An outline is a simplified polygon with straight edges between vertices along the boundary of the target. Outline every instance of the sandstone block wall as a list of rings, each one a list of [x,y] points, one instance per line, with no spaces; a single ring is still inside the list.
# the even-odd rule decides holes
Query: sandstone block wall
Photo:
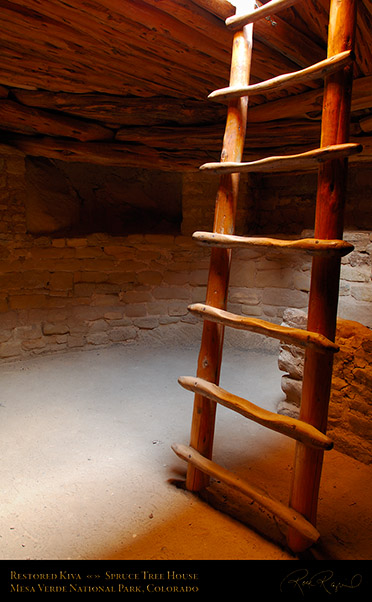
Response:
[[[179,233],[165,234],[147,233],[114,235],[104,232],[65,234],[49,232],[29,234],[30,207],[24,157],[17,154],[0,158],[0,362],[7,362],[46,353],[64,352],[71,349],[87,349],[116,344],[130,344],[144,340],[163,345],[171,341],[180,345],[199,345],[203,325],[187,311],[188,304],[205,300],[210,250],[196,245],[191,238],[192,231],[212,228],[216,179],[195,174],[182,174],[182,227]],[[370,229],[361,230],[360,226],[346,231],[345,238],[354,244],[355,250],[342,261],[339,317],[359,323],[363,330],[354,335],[342,333],[344,352],[339,357],[330,417],[330,428],[340,449],[364,461],[370,461],[370,362],[372,317],[371,266],[372,239]],[[258,250],[234,249],[228,303],[229,310],[242,315],[262,318],[278,323],[295,321],[304,325],[309,293],[311,259],[307,255],[273,251],[266,254]],[[292,213],[297,218],[295,196],[284,197],[284,182],[246,178],[242,183],[238,209],[239,233],[247,233],[248,223],[259,232],[262,223],[269,219],[273,202],[277,203],[273,214],[278,218],[278,224],[271,223],[273,234],[280,236],[279,224],[284,227],[284,236],[297,237],[287,220]],[[278,366],[285,374],[282,380],[285,397],[279,412],[296,413],[300,397],[303,357],[295,350],[281,345]],[[259,347],[279,353],[279,342],[261,336],[226,329],[225,342],[243,348]],[[298,201],[305,201],[304,210],[310,215],[310,195],[307,200],[308,175],[298,181]],[[357,216],[362,204],[369,189],[369,180],[361,181],[363,173],[353,180],[359,186]],[[67,192],[59,184],[57,197],[51,193],[50,203],[63,202],[60,195]],[[257,206],[257,188],[261,183],[263,198],[261,206]],[[80,168],[68,174],[72,181],[79,179]],[[76,203],[85,187],[81,183],[75,198]],[[58,214],[51,205],[47,207],[54,220]],[[145,188],[140,194],[147,195],[149,179],[144,178]],[[46,212],[43,208],[38,227],[44,222]],[[271,194],[274,184],[278,187],[273,201]],[[172,180],[175,192],[179,190],[178,181]],[[49,195],[43,192],[44,206]],[[300,236],[308,236],[312,232],[303,231]],[[268,227],[264,233],[270,235]]]
[[[209,177],[201,183],[200,174],[186,174],[183,181],[184,235],[133,234],[126,236],[113,236],[103,232],[79,236],[35,235],[28,234],[25,168],[24,157],[16,156],[1,158],[0,188],[0,360],[7,361],[31,355],[138,340],[145,335],[160,343],[168,336],[183,343],[200,343],[201,324],[187,312],[187,305],[205,300],[210,251],[196,245],[187,230],[210,228],[216,182]],[[310,271],[310,257],[280,252],[272,252],[266,255],[260,251],[236,249],[233,253],[228,309],[239,314],[258,317],[280,323],[286,308],[307,309]],[[340,305],[341,316],[372,326],[370,307],[371,237],[369,232],[351,232],[348,237],[356,246],[356,250],[344,259]],[[244,346],[257,346],[277,350],[277,342],[262,337],[227,329],[226,342]],[[246,206],[240,198],[240,221],[252,211],[249,197]],[[203,211],[205,221],[198,225],[200,204],[211,207],[210,213]],[[248,179],[243,185],[243,191],[249,184]]]
[[[256,175],[250,179],[252,203],[254,210],[253,219],[255,232],[260,234],[277,233],[297,234],[303,230],[313,228],[315,212],[315,206],[317,183],[317,172],[312,172],[292,175],[288,174]],[[372,206],[370,201],[372,194],[372,188],[371,165],[359,165],[356,169],[349,164],[345,211],[345,229],[349,231],[361,230],[372,231]]]
[[[36,354],[139,340],[146,334],[160,343],[171,339],[182,344],[193,344],[200,341],[201,323],[187,312],[188,304],[205,301],[210,251],[196,245],[190,237],[167,235],[132,235],[125,237],[114,237],[104,234],[95,234],[86,237],[72,238],[30,237],[23,235],[1,245],[0,274],[0,358],[8,360]],[[268,260],[251,252],[238,252],[234,255],[228,307],[230,311],[279,321],[289,298],[286,291],[266,286]],[[231,330],[226,336],[227,344],[266,346],[271,349],[276,343],[256,335],[249,339],[249,334]],[[306,294],[298,291],[298,301],[301,305],[306,302]]]
[[[145,331],[161,330],[172,324],[193,324],[187,312],[187,304],[202,299],[203,287],[200,282],[200,272],[206,267],[203,253],[198,253],[198,271],[190,269],[195,262],[189,240],[167,236],[135,235],[120,239],[98,234],[84,238],[70,239],[52,239],[45,237],[29,240],[24,240],[11,248],[7,247],[8,255],[0,261],[2,310],[0,317],[1,344],[0,352],[1,358],[18,358],[26,355],[136,340]]]
[[[372,423],[371,419],[372,405],[371,395],[372,385],[372,330],[355,321],[338,319],[336,341],[341,349],[334,357],[334,364],[328,423],[328,433],[335,443],[335,448],[363,462],[372,463]],[[282,387],[286,397],[278,409],[278,412],[298,417],[301,397],[304,356],[303,350],[289,345],[281,345],[278,363],[280,369],[285,373],[282,378]],[[306,328],[306,313],[291,308],[284,313],[283,324],[300,328]]]

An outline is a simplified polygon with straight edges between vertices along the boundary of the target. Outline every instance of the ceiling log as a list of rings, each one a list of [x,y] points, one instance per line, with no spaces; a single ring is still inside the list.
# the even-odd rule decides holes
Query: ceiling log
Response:
[[[0,128],[26,134],[46,134],[51,136],[76,138],[81,141],[108,140],[114,138],[114,131],[95,123],[90,123],[82,121],[76,118],[63,115],[56,115],[41,109],[26,107],[14,101],[0,99]]]
[[[321,115],[323,95],[323,88],[321,88],[285,98],[261,104],[251,108],[248,114],[248,120],[252,122],[257,122],[274,121],[278,119],[283,119],[296,117],[315,118],[320,119]],[[372,105],[372,76],[357,78],[353,84],[352,112],[370,108]]]
[[[209,12],[213,14],[220,19],[224,21],[229,17],[235,14],[236,9],[233,3],[226,0],[191,0],[193,4],[203,8]]]
[[[362,73],[367,74],[372,74],[372,51],[370,41],[370,33],[372,30],[372,15],[369,11],[366,4],[362,2],[358,2],[358,13],[356,38],[358,42],[355,48],[357,65]],[[372,9],[371,2],[370,4]]]
[[[53,63],[53,73],[61,73],[66,80],[74,79],[74,72],[83,74],[88,82],[94,73],[98,73],[104,82],[110,75],[113,82],[123,80],[124,87],[128,76],[132,82],[136,80],[139,91],[142,84],[146,91],[146,83],[152,87],[157,84],[164,87],[168,83],[169,94],[182,94],[188,87],[190,95],[205,96],[213,85],[210,73],[218,73],[217,77],[223,79],[228,77],[230,60],[228,47],[224,49],[217,44],[213,45],[208,41],[210,51],[207,56],[199,49],[191,50],[192,43],[187,44],[186,31],[184,35],[186,42],[182,43],[168,36],[160,42],[156,39],[161,35],[155,33],[152,27],[129,22],[120,30],[119,25],[102,28],[101,24],[93,19],[93,15],[81,10],[69,11],[70,19],[72,14],[77,23],[67,25],[64,20],[56,20],[64,5],[50,1],[40,5],[40,14],[33,11],[23,14],[9,8],[10,4],[5,0],[1,0],[2,12],[2,45],[8,44],[9,50],[18,52],[27,50],[27,56],[21,56],[27,62],[29,57],[37,67],[37,75],[46,77]],[[42,13],[55,6],[54,19]],[[45,20],[48,26],[40,29],[40,19]],[[81,25],[81,21],[90,21],[89,27]],[[28,71],[24,71],[24,78],[27,83]],[[216,48],[220,49],[218,53],[219,59],[212,55],[217,54]],[[11,52],[7,60],[13,56]]]
[[[361,119],[359,123],[362,131],[367,133],[372,132],[372,115],[369,116]]]
[[[320,45],[326,45],[328,32],[329,8],[330,0],[317,0],[310,8],[308,1],[304,0],[298,3],[294,6],[286,9],[282,16],[288,24],[294,29],[302,34],[307,35],[309,28],[313,33],[313,39]]]
[[[326,43],[321,44],[306,35],[308,30],[303,33],[282,19],[279,15],[275,15],[275,21],[268,19],[264,19],[254,24],[254,38],[260,40],[276,50],[299,66],[304,67],[308,66],[325,58],[326,54]],[[192,0],[194,4],[206,9],[224,21],[229,17],[235,14],[235,8],[233,4],[225,0]]]
[[[156,3],[152,2],[145,4],[140,0],[102,0],[98,3],[94,2],[77,3],[76,0],[65,0],[64,5],[71,8],[60,7],[61,3],[57,0],[48,0],[47,6],[41,5],[38,10],[42,13],[46,10],[57,18],[60,14],[68,15],[70,25],[78,31],[82,31],[89,35],[98,28],[104,40],[108,40],[109,45],[114,45],[119,48],[126,44],[126,40],[133,38],[137,42],[132,49],[140,49],[145,53],[150,52],[162,54],[165,50],[163,45],[170,46],[181,60],[183,53],[190,54],[197,53],[211,58],[223,63],[230,62],[231,35],[215,20],[214,25],[208,24],[210,30],[206,36],[206,28],[198,31],[187,26],[173,17],[173,12],[178,9],[175,2],[171,13],[164,12],[156,7]],[[26,5],[36,0],[15,0]],[[162,44],[156,42],[160,37]],[[215,37],[212,45],[211,37]],[[85,20],[85,27],[81,21]]]
[[[219,153],[222,147],[222,141],[224,133],[224,124],[193,127],[153,127],[121,128],[116,132],[116,141],[129,143],[133,142],[156,148],[177,149],[196,149],[200,148]],[[305,138],[308,144],[319,140],[320,134],[320,122],[300,121],[288,120],[275,123],[252,124],[247,131],[245,143],[246,148],[281,148],[284,144],[296,146],[302,146]]]
[[[192,151],[174,151],[168,152],[159,150],[142,145],[135,145],[106,142],[77,142],[64,139],[21,136],[9,136],[4,143],[21,151],[27,156],[37,156],[69,162],[128,167],[179,172],[197,169],[202,162],[211,158],[211,154],[204,150]]]
[[[75,0],[68,0],[62,4],[54,0],[42,3],[31,0],[16,0],[12,3],[1,0],[3,11],[3,25],[5,40],[7,28],[11,28],[11,38],[22,35],[22,28],[26,33],[23,42],[30,43],[26,32],[31,31],[32,44],[39,42],[40,53],[44,48],[44,58],[58,62],[60,52],[68,52],[64,61],[77,61],[97,70],[100,65],[106,66],[105,76],[112,72],[122,76],[126,73],[133,78],[138,72],[136,61],[141,61],[142,69],[151,71],[153,80],[163,75],[166,81],[168,76],[173,86],[173,93],[183,91],[192,71],[193,81],[211,78],[210,84],[200,90],[199,97],[220,86],[216,77],[220,77],[221,85],[228,80],[232,36],[222,21],[219,27],[217,18],[212,23],[207,19],[202,20],[199,32],[158,8],[164,4],[146,0],[146,4],[111,0],[105,0],[101,3],[77,4]],[[292,66],[307,66],[317,57],[321,60],[324,56],[324,50],[313,44],[310,38],[299,40],[297,32],[280,20],[273,26],[265,20],[256,27],[256,56],[261,54],[260,44],[266,45],[268,57],[256,62],[255,77],[266,79],[281,72],[290,70]],[[158,74],[160,57],[165,61],[172,57],[169,65],[172,69],[172,78],[163,71]],[[185,22],[183,3],[172,2],[176,16],[182,12],[182,17]],[[40,18],[47,20],[47,29],[40,28]],[[124,56],[131,56],[131,61],[124,61],[125,69],[123,62]],[[59,53],[52,50],[53,45],[59,47]],[[18,6],[19,15],[14,9],[14,5]],[[36,9],[30,11],[30,5]],[[189,97],[193,88],[189,88]],[[184,69],[177,74],[177,69]]]
[[[0,0],[2,15],[2,34],[0,42],[0,124],[3,146],[7,141],[22,152],[70,161],[78,161],[182,171],[219,159],[226,114],[226,105],[208,101],[207,96],[216,89],[226,86],[229,80],[232,36],[224,20],[235,13],[234,4],[225,0],[69,0]],[[290,86],[288,90],[269,90],[249,99],[248,126],[245,161],[262,158],[272,153],[273,147],[292,154],[314,146],[318,139],[323,96],[322,81],[318,80]],[[307,0],[257,22],[254,27],[254,47],[251,84],[301,69],[325,59],[329,0]],[[365,161],[371,158],[370,141],[372,102],[372,52],[371,48],[372,0],[359,0],[356,53],[358,66],[353,89],[351,134],[364,144],[364,153],[355,160]]]
[[[118,127],[123,126],[152,126],[168,124],[188,125],[224,122],[226,117],[226,107],[205,100],[200,101],[193,99],[179,99],[167,97],[151,97],[145,98],[98,94],[75,94],[42,90],[29,91],[31,90],[10,89],[11,95],[26,106],[35,107],[64,112]]]
[[[233,36],[230,31],[226,28],[224,23],[210,11],[189,0],[182,0],[176,3],[172,0],[141,0],[146,4],[156,8],[158,10],[171,15],[176,19],[188,27],[197,31],[211,40],[213,44],[222,45],[226,50],[230,47],[232,43]]]
[[[51,159],[57,159],[68,162],[131,167],[179,172],[199,169],[202,164],[220,160],[220,146],[216,143],[200,144],[200,138],[185,137],[185,143],[182,145],[182,134],[178,139],[178,144],[174,145],[174,140],[159,139],[153,140],[143,137],[141,143],[119,142],[80,142],[60,138],[24,136],[20,135],[3,136],[3,143],[30,156],[39,156]],[[307,139],[299,137],[299,140],[288,138],[271,142],[271,147],[281,148],[280,155],[288,155],[311,150],[314,146],[315,131]],[[263,159],[272,154],[267,145],[269,139],[262,137],[259,141],[252,131],[247,139],[243,160],[248,161]],[[372,162],[372,136],[358,136],[352,135],[349,141],[363,145],[362,153],[348,158],[351,163]]]
[[[156,56],[156,47],[151,54],[150,49],[144,50],[139,47],[139,39],[131,45],[122,43],[115,49],[106,47],[104,53],[95,39],[81,36],[81,46],[73,47],[74,37],[66,30],[57,30],[50,25],[45,33],[37,31],[37,23],[33,29],[31,23],[23,24],[20,19],[15,23],[3,12],[2,17],[2,65],[10,71],[22,73],[23,83],[35,84],[39,87],[46,87],[38,84],[38,80],[51,80],[50,73],[52,69],[53,79],[60,78],[59,89],[64,89],[64,81],[72,81],[80,84],[85,81],[91,83],[92,89],[101,90],[106,81],[109,90],[113,85],[120,91],[127,89],[127,94],[136,85],[138,89],[167,90],[170,95],[185,95],[203,97],[208,94],[215,81],[223,81],[229,76],[228,54],[224,65],[196,53],[190,53],[187,49],[183,49],[183,66],[168,58],[166,63]],[[180,61],[180,52],[175,52],[168,42],[164,46],[170,56]],[[211,80],[209,71],[218,73],[217,79]]]

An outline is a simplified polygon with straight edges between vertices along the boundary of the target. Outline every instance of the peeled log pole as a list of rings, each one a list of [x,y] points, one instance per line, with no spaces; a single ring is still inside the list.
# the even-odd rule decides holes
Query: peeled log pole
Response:
[[[322,240],[310,238],[306,238],[293,240],[286,240],[274,238],[236,236],[198,231],[193,233],[193,239],[199,244],[209,246],[221,246],[227,248],[257,248],[278,249],[291,251],[296,250],[303,251],[311,255],[320,254],[327,255],[337,253],[343,256],[353,251],[354,247],[352,244],[342,240]]]
[[[335,56],[331,57],[302,70],[285,74],[245,87],[229,87],[214,91],[210,94],[208,98],[220,101],[230,98],[234,98],[246,95],[250,96],[264,93],[274,89],[277,90],[284,88],[292,84],[302,84],[316,79],[323,78],[327,75],[341,68],[347,64],[353,59],[350,50]]]
[[[200,393],[222,405],[239,413],[243,416],[265,427],[316,448],[326,450],[332,449],[333,445],[331,439],[313,427],[296,419],[263,409],[245,399],[232,394],[218,386],[202,379],[188,376],[183,376],[179,378],[179,383],[186,389],[191,391]]]
[[[297,529],[307,538],[312,542],[316,542],[319,538],[320,534],[308,521],[297,512],[278,501],[270,497],[263,491],[250,485],[233,473],[204,457],[191,447],[175,444],[172,447],[173,451],[181,458],[197,469],[225,483],[232,488],[244,494],[287,524]]]
[[[253,123],[275,121],[279,119],[292,119],[298,117],[302,118],[314,114],[318,114],[322,111],[323,93],[323,87],[309,92],[304,92],[296,95],[260,104],[250,108],[248,122]],[[372,99],[372,76],[364,76],[355,80],[353,84],[353,95],[351,108],[353,112],[371,108]]]
[[[336,344],[325,337],[317,333],[313,333],[302,329],[290,328],[286,326],[282,326],[259,319],[245,317],[199,303],[188,306],[188,310],[199,317],[223,324],[241,330],[246,330],[274,338],[278,340],[303,347],[312,346],[324,353],[329,352],[336,352],[340,349]]]
[[[340,259],[336,258],[313,257],[307,329],[318,332],[331,340],[335,339],[339,287]],[[323,239],[332,238],[341,239],[343,235],[343,223],[346,185],[347,159],[335,159],[324,164],[319,170],[315,225],[315,236]],[[312,349],[307,349],[305,358],[300,419],[311,424],[322,432],[326,432],[333,363],[331,354],[326,359]],[[324,96],[321,145],[340,144],[348,141],[352,82],[352,66],[348,66],[341,72],[332,75],[326,79]],[[317,505],[323,458],[323,452],[306,447],[301,443],[297,443],[293,477],[290,499],[290,505],[306,517],[312,524],[316,524]],[[347,50],[354,50],[357,4],[356,0],[331,0],[329,28],[328,56]],[[288,536],[288,545],[296,553],[309,546],[309,542],[296,530],[290,529]]]
[[[320,61],[324,56],[324,52],[321,46],[304,34],[299,30],[276,15],[275,18],[275,27],[268,19],[260,19],[255,24],[255,35],[256,39],[267,43],[270,39],[270,46],[288,58],[296,64],[303,67],[307,66],[315,61]],[[225,0],[191,0],[196,4],[221,19],[226,19],[233,16],[235,12],[235,8],[233,4]]]
[[[288,155],[267,157],[255,161],[242,163],[238,162],[227,161],[218,163],[208,163],[201,166],[201,170],[223,173],[272,172],[283,172],[313,169],[317,167],[320,162],[327,162],[331,159],[348,156],[354,154],[359,154],[363,149],[362,145],[351,143],[344,144],[332,145],[293,155]]]
[[[224,327],[216,323],[204,321],[202,338],[198,361],[197,376],[211,382],[218,384],[219,380],[224,332]],[[247,118],[248,99],[244,97],[229,102],[221,159],[229,161],[241,161],[244,148]],[[201,395],[195,394],[190,440],[190,445],[204,456],[210,458],[212,454],[215,421],[216,403]],[[228,174],[221,177],[216,199],[213,231],[223,233],[234,234],[235,218],[238,196],[239,174]],[[206,304],[222,309],[226,307],[230,269],[231,249],[212,248],[211,255],[206,300]],[[248,26],[234,35],[231,64],[230,85],[249,85],[253,38],[253,26]],[[208,485],[209,479],[207,475],[190,464],[187,471],[186,488],[192,491],[197,491]],[[249,0],[247,7],[253,9],[255,0]]]
[[[274,15],[275,13],[290,7],[301,0],[273,0],[265,5],[257,9],[250,10],[245,13],[246,14],[233,16],[226,19],[226,24],[230,29],[235,30],[248,24],[253,23],[268,16]]]
[[[214,142],[205,141],[205,146],[190,147],[185,148],[180,144],[176,150],[172,147],[155,148],[147,144],[136,144],[102,141],[84,142],[63,138],[26,136],[10,134],[3,132],[2,143],[8,145],[11,153],[16,149],[30,156],[37,156],[69,162],[80,162],[93,164],[130,167],[140,167],[144,169],[155,169],[182,172],[197,170],[201,163],[215,154]],[[363,137],[363,153],[351,157],[351,161],[363,162],[370,162],[372,157],[372,136]],[[258,148],[250,148],[248,152],[255,157],[260,154],[267,153],[267,149],[256,147]],[[292,146],[281,150],[292,151],[296,148]]]

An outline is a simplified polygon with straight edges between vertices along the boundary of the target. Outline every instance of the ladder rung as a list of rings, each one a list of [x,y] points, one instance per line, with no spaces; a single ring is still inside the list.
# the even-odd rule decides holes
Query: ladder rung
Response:
[[[301,0],[273,0],[263,6],[243,15],[235,15],[228,18],[225,20],[226,25],[229,29],[236,30],[240,29],[246,25],[253,23],[265,17],[270,16],[295,4]]]
[[[228,87],[214,91],[207,98],[220,101],[246,96],[250,96],[264,93],[273,89],[277,90],[293,84],[301,84],[316,79],[323,78],[332,73],[343,68],[352,61],[353,56],[351,51],[345,51],[319,62],[304,69],[294,72],[285,74],[254,84],[243,87]]]
[[[232,162],[206,163],[199,168],[202,170],[211,171],[222,174],[249,172],[284,172],[294,170],[299,170],[316,169],[320,163],[341,158],[360,153],[363,148],[361,144],[349,143],[332,145],[298,154],[283,156],[273,156],[251,162],[241,163]]]
[[[217,385],[200,378],[187,376],[183,376],[178,379],[179,384],[184,388],[188,390],[206,397],[224,406],[265,427],[301,442],[305,445],[315,448],[325,450],[329,450],[333,448],[333,442],[329,437],[309,424],[291,417],[279,414],[263,409],[243,398],[237,396],[226,391]]]
[[[342,240],[324,240],[311,238],[307,238],[292,240],[286,240],[262,237],[250,237],[222,234],[223,233],[198,231],[193,234],[193,239],[199,244],[209,246],[216,246],[224,248],[232,248],[236,247],[243,248],[262,247],[271,249],[292,250],[297,250],[304,251],[311,255],[323,255],[336,254],[344,256],[353,251],[354,246],[346,241]]]
[[[271,337],[290,344],[294,344],[301,347],[313,347],[319,352],[335,352],[339,351],[339,347],[333,342],[321,334],[298,328],[293,328],[279,325],[266,321],[260,319],[245,317],[220,309],[200,303],[189,305],[188,310],[192,313],[203,319],[215,322],[241,330],[245,330]]]
[[[212,461],[204,457],[191,447],[174,443],[172,446],[173,451],[182,459],[191,464],[203,472],[225,483],[234,489],[242,493],[283,521],[286,524],[295,529],[312,542],[316,542],[319,539],[320,535],[317,529],[299,513],[293,509],[274,499],[269,496],[263,491],[252,486],[230,471],[229,471]]]

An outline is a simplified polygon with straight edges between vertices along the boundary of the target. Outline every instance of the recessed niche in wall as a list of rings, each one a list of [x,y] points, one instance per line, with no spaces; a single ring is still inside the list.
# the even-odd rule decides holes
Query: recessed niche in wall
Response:
[[[38,234],[47,233],[76,235],[102,232],[116,236],[138,233],[179,234],[182,218],[182,176],[176,173],[62,162],[36,158],[27,158],[26,165],[27,198],[26,203],[27,226],[29,233]]]
[[[26,158],[25,165],[25,172],[26,190],[25,199],[26,223],[27,231],[32,234],[47,234],[62,231],[70,231],[78,227],[80,219],[80,200],[77,194],[63,173],[52,162],[42,158]]]

